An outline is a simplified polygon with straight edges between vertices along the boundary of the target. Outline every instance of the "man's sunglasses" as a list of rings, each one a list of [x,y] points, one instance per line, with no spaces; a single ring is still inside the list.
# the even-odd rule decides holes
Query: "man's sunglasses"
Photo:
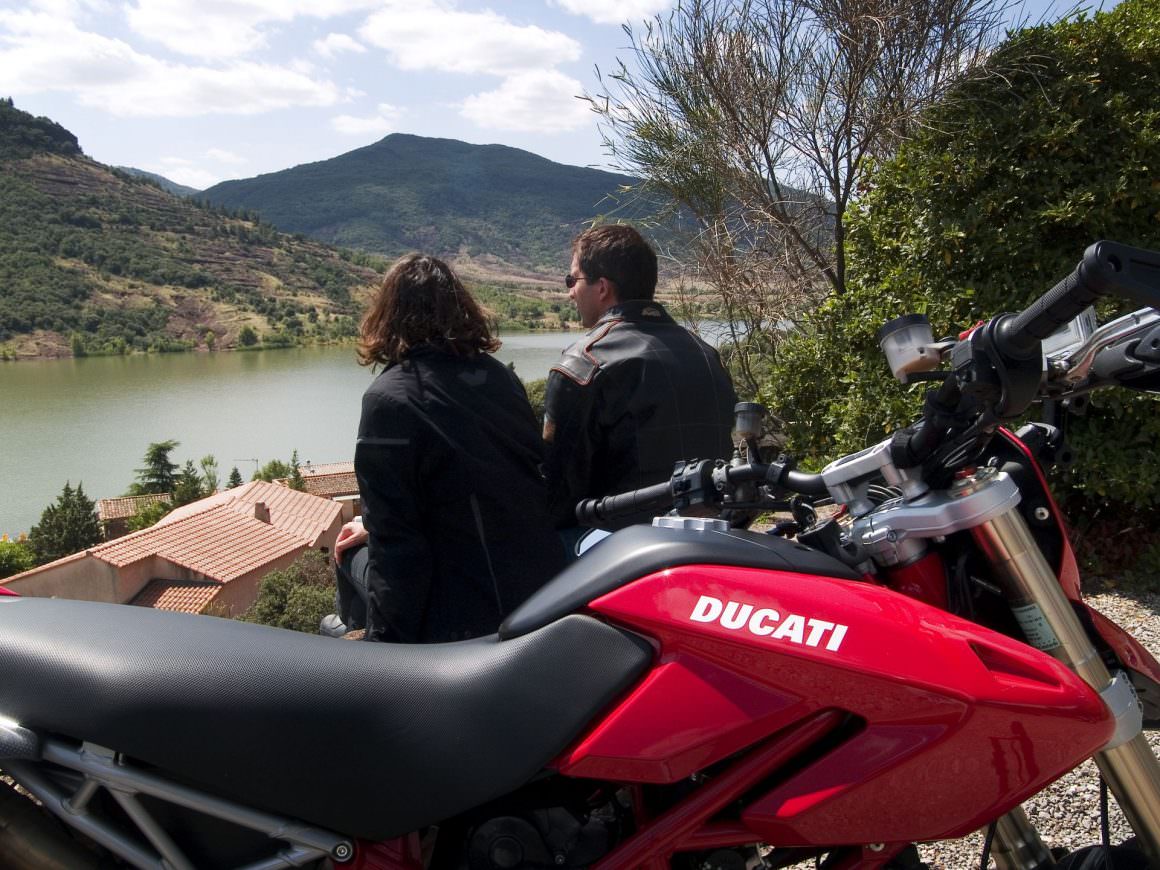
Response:
[[[599,277],[591,278],[584,277],[578,278],[570,274],[566,274],[564,277],[564,283],[567,289],[572,289],[577,284],[582,282],[589,284],[593,284],[600,280]]]

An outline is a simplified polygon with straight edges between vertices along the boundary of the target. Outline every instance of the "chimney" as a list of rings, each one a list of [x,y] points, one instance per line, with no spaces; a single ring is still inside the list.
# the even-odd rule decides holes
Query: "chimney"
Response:
[[[254,518],[268,524],[270,523],[270,512],[265,502],[258,502],[254,504]]]

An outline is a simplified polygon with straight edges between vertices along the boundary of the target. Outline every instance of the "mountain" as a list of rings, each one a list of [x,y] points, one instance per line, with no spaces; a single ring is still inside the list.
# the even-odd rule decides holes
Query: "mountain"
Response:
[[[594,216],[611,213],[631,219],[631,209],[616,201],[620,187],[635,183],[631,177],[598,170],[558,164],[528,152],[502,145],[475,145],[453,140],[393,133],[378,142],[334,158],[244,180],[227,181],[205,190],[200,197],[213,203],[252,210],[284,231],[300,233],[327,242],[392,256],[413,249],[459,258],[492,255],[510,263],[562,272],[567,268],[570,239]]]
[[[86,158],[72,134],[48,119],[34,117],[14,107],[11,100],[0,100],[0,358],[222,347],[253,344],[278,345],[353,335],[358,314],[383,265],[378,260],[282,233],[248,213],[200,204],[171,194],[152,183]]]
[[[156,183],[165,190],[179,196],[189,196],[200,193],[198,189],[177,183],[159,174],[131,167],[119,166],[117,169],[132,176],[150,180]]]

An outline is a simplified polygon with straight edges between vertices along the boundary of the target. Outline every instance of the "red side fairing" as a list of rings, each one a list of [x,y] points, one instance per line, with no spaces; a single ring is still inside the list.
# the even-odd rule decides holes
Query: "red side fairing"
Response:
[[[16,597],[17,593],[14,592],[1,585],[0,586],[0,596],[12,596]]]
[[[1021,440],[1008,430],[1000,428],[1000,435],[1024,457],[1034,472],[1041,491],[1040,497],[1045,500],[1056,522],[1062,541],[1062,555],[1057,570],[1060,584],[1067,597],[1077,606],[1087,613],[1095,630],[1122,663],[1160,686],[1160,663],[1131,635],[1115,623],[1090,607],[1082,599],[1078,566],[1062,513],[1054,499],[1041,466]]]
[[[841,710],[850,717],[840,739],[797,757],[805,766],[773,775],[741,816],[756,838],[779,846],[937,839],[965,835],[1024,799],[1101,747],[1113,729],[1105,707],[1091,689],[1055,660],[1020,643],[889,590],[868,584],[786,572],[692,565],[651,575],[595,600],[592,610],[659,639],[660,653],[653,672],[601,722],[557,761],[565,775],[635,782],[672,783],[781,731],[790,740],[802,721],[825,710]],[[947,800],[947,783],[954,783],[954,800]]]

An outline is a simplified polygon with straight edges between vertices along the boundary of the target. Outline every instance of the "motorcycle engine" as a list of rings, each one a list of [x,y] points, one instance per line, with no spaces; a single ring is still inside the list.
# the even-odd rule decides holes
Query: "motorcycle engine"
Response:
[[[588,866],[607,853],[613,844],[615,824],[594,814],[581,818],[569,810],[557,807],[532,811],[524,815],[494,817],[476,826],[469,834],[467,846],[467,865],[470,870],[515,870],[519,868],[568,868]]]

